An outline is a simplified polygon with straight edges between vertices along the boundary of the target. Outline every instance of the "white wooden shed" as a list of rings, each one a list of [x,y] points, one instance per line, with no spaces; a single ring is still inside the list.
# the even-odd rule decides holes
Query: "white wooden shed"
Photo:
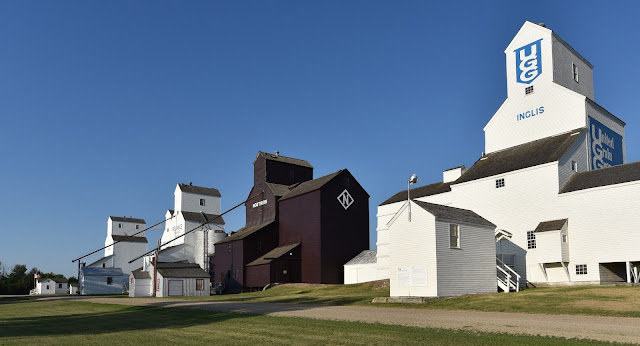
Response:
[[[203,270],[197,263],[167,263],[157,262],[156,285],[156,297],[179,296],[210,296],[210,275]],[[150,274],[152,274],[153,267],[150,265]]]
[[[496,292],[495,225],[472,211],[468,210],[414,200],[404,205],[387,224],[391,238],[390,256],[391,260],[390,296],[412,296],[433,297]]]

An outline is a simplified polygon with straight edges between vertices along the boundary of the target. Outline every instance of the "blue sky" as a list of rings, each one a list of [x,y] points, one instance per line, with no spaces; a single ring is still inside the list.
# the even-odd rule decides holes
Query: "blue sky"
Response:
[[[173,191],[178,181],[219,188],[224,210],[246,199],[252,184],[252,161],[260,150],[308,160],[315,168],[315,178],[347,167],[370,195],[370,244],[375,248],[376,206],[403,187],[412,173],[418,174],[421,185],[440,181],[443,169],[474,162],[484,149],[483,128],[506,97],[504,50],[525,20],[545,23],[594,65],[595,101],[625,121],[627,162],[639,161],[640,120],[636,104],[639,74],[636,16],[640,6],[633,2],[542,1],[536,2],[490,1],[484,2],[374,1],[80,1],[34,2],[0,2],[0,98],[1,210],[0,261],[8,267],[18,263],[71,276],[77,273],[71,260],[104,245],[108,215],[142,217],[149,225],[163,219],[166,209],[173,207]],[[243,209],[225,216],[228,232],[244,226]],[[147,232],[151,245],[159,238],[161,230]]]

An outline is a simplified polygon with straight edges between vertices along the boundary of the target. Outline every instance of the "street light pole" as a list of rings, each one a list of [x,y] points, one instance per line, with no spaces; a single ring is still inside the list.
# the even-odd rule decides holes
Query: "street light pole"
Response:
[[[408,202],[408,220],[410,223],[411,219],[411,207],[410,190],[410,186],[418,182],[418,178],[416,174],[412,174],[409,180],[408,179],[408,184],[407,193],[408,199],[407,204]]]

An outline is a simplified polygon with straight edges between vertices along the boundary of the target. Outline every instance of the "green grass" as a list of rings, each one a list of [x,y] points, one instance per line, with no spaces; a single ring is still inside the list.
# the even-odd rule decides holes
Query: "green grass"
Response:
[[[372,305],[384,307],[401,307],[423,309],[442,309],[554,314],[573,314],[630,317],[640,317],[640,286],[587,286],[531,288],[519,292],[471,295],[438,299],[424,304],[370,304],[373,297],[389,297],[389,288],[379,289],[380,282],[349,285],[328,285],[314,286],[286,285],[278,286],[265,291],[230,295],[190,298],[182,298],[187,299],[218,301],[275,302],[332,305]]]
[[[587,345],[604,343],[557,338],[524,336],[432,329],[359,323],[262,316],[155,307],[137,307],[67,301],[43,301],[0,298],[0,345],[62,344],[121,345],[142,344],[179,344],[214,343],[227,345],[250,344],[378,344],[393,345],[402,344],[474,345],[483,344],[516,345],[526,344],[555,345]]]

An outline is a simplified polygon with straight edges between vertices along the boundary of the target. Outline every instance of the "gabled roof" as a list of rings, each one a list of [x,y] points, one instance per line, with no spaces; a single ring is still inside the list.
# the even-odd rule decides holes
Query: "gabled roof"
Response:
[[[251,227],[244,227],[240,229],[236,232],[221,240],[216,243],[217,244],[227,243],[228,242],[243,239],[248,236],[274,223],[276,221],[274,221],[260,225]]]
[[[57,283],[68,283],[68,280],[65,278],[57,278],[53,277],[55,278],[51,278],[51,280]]]
[[[173,263],[159,262],[156,267],[157,271],[165,278],[210,278],[210,275],[203,270],[198,264],[194,263]]]
[[[108,255],[110,256],[106,256],[99,259],[95,261],[90,264],[87,265],[87,267],[90,267],[100,262],[108,259],[114,256],[112,255]]]
[[[506,173],[547,163],[558,161],[577,140],[586,129],[582,128],[562,134],[548,137],[502,150],[488,154],[482,157],[459,178],[453,184],[461,183],[475,180]]]
[[[111,216],[109,217],[112,221],[121,222],[125,222],[142,224],[146,224],[145,220],[143,219],[134,218],[128,217],[123,217]]]
[[[414,188],[410,190],[410,194],[412,199],[422,197],[438,194],[451,191],[450,184],[451,186],[451,182],[447,183],[438,182],[433,184],[428,185]],[[407,201],[407,190],[402,190],[391,197],[379,205],[384,205],[403,201]]]
[[[143,272],[142,267],[139,268],[132,271],[132,274],[135,279],[151,279],[151,276],[149,272],[148,271],[144,271]]]
[[[307,181],[301,183],[291,190],[291,192],[282,197],[280,201],[284,200],[314,191],[319,189],[334,178],[347,169],[343,169],[325,176],[315,179]]]
[[[554,220],[550,221],[540,222],[534,231],[535,232],[543,232],[561,230],[564,226],[567,223],[568,219],[560,219],[558,220]]]
[[[292,190],[286,185],[270,183],[266,183],[267,188],[269,188],[274,195],[274,196],[279,197],[285,196],[287,194]]]
[[[270,263],[275,259],[277,259],[288,253],[295,248],[301,244],[299,242],[294,244],[287,245],[280,247],[278,247],[270,251],[261,257],[247,264],[247,266],[253,266],[266,264]]]
[[[256,159],[259,157],[263,157],[267,160],[281,162],[290,164],[304,167],[313,168],[313,167],[308,161],[304,160],[287,157],[279,155],[272,154],[259,151],[257,156]]]
[[[121,269],[122,268],[117,268],[111,267],[107,268],[95,267],[81,267],[82,274],[85,276],[122,276],[124,275]]]
[[[640,161],[636,162],[630,163],[578,173],[574,174],[565,185],[560,193],[564,193],[592,188],[625,183],[640,180]]]
[[[131,236],[119,235],[112,235],[111,237],[115,243],[116,241],[125,242],[131,242],[142,243],[146,243],[148,242],[146,237]]]
[[[215,224],[226,224],[222,216],[214,214],[205,214],[206,218],[206,221],[201,212],[194,212],[180,211],[186,221],[189,221],[201,223],[206,223],[204,222]]]
[[[363,264],[376,263],[377,261],[377,250],[364,250],[359,254],[355,257],[346,263],[345,265]]]
[[[496,227],[493,223],[483,218],[471,210],[463,209],[431,203],[414,200],[411,201],[437,218],[455,221],[460,221],[480,225],[492,227]]]
[[[189,184],[185,184],[179,183],[178,186],[182,192],[198,194],[203,195],[205,195],[217,197],[222,197],[218,189],[212,188],[196,186]]]

